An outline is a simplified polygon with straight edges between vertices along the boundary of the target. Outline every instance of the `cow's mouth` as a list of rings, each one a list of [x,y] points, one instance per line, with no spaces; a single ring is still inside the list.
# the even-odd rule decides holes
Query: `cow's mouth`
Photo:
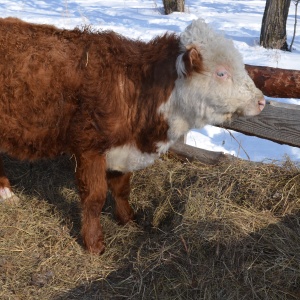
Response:
[[[229,113],[228,111],[228,113],[223,115],[224,119],[223,120],[223,124],[230,123],[239,117],[244,116],[243,112],[239,110],[237,110],[237,111]]]
[[[236,110],[233,114],[232,112],[231,119],[235,119],[239,117],[245,116],[244,112],[240,109]]]
[[[258,101],[259,110],[261,111],[265,108],[266,104],[266,101],[264,97]]]

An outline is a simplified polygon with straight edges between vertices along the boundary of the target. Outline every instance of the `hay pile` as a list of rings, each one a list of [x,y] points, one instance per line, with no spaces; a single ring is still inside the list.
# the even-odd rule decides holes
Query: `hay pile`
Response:
[[[2,204],[0,214],[0,299],[150,299],[300,299],[300,175],[298,167],[287,161],[283,166],[268,164],[256,164],[240,161],[223,163],[216,166],[207,166],[197,162],[182,162],[166,156],[152,167],[135,173],[132,180],[131,202],[137,216],[137,223],[122,227],[117,225],[112,214],[112,202],[109,198],[101,219],[106,237],[107,250],[102,257],[90,256],[82,250],[80,236],[80,216],[79,201],[74,182],[74,166],[71,159],[65,157],[53,162],[46,161],[33,164],[21,163],[5,158],[5,164],[17,192],[22,199],[21,205],[14,207]]]

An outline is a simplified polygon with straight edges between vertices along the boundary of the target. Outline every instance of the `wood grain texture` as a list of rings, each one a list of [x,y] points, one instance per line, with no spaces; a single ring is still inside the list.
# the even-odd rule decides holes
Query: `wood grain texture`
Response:
[[[281,144],[285,144],[293,146],[300,147],[300,106],[296,105],[280,103],[275,101],[267,101],[267,105],[260,115],[250,118],[241,117],[230,123],[223,124],[223,128],[232,129],[248,135],[255,136],[270,140]]]

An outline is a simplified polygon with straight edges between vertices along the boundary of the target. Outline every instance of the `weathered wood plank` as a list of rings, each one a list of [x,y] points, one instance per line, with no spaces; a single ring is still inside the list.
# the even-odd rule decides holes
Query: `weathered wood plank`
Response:
[[[300,70],[288,70],[284,69],[267,67],[257,66],[245,65],[245,67],[256,86],[262,91],[264,95],[271,97],[286,98],[300,98]]]
[[[169,153],[173,154],[181,159],[186,159],[190,161],[198,160],[199,161],[205,164],[209,164],[213,165],[225,160],[231,160],[235,158],[234,156],[227,154],[222,153],[224,152],[216,152],[198,148],[185,144],[180,141],[178,141],[169,149]]]
[[[280,103],[275,101],[267,101],[267,105],[260,115],[250,118],[246,118],[242,117],[237,119],[231,123],[225,123],[222,127],[235,130],[245,134],[259,137],[273,141],[281,144],[285,144],[293,146],[300,147],[300,106],[296,105]]]

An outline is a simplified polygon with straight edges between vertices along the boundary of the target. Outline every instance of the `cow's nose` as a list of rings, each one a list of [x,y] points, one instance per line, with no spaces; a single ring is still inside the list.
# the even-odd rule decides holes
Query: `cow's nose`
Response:
[[[258,105],[261,112],[264,108],[266,104],[265,98],[263,97],[258,101]]]

